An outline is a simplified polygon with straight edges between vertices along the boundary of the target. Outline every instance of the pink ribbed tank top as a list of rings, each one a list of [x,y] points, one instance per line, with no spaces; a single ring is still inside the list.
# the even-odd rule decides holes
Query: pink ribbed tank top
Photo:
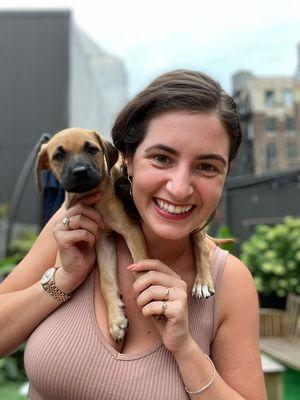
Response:
[[[30,384],[29,400],[188,400],[177,365],[171,353],[166,350],[161,341],[145,352],[135,355],[128,355],[119,353],[108,344],[98,326],[94,312],[93,302],[94,272],[92,272],[80,288],[76,290],[71,301],[64,304],[44,320],[34,331],[29,338],[26,346],[24,359],[26,371]],[[210,345],[214,338],[217,329],[218,319],[218,293],[227,253],[217,247],[213,255],[212,264],[212,275],[216,291],[214,296],[206,300],[189,298],[189,321],[191,334],[206,354],[210,354]]]

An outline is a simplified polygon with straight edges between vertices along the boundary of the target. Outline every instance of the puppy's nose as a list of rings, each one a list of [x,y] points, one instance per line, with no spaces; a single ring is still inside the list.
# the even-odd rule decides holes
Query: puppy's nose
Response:
[[[82,177],[86,175],[87,173],[87,168],[84,166],[76,166],[78,167],[74,167],[73,171],[72,169],[72,174],[77,177]]]

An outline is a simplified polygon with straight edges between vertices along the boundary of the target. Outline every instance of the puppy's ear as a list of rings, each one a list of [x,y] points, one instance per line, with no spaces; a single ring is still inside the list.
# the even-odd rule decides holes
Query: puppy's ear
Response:
[[[119,154],[116,148],[107,140],[102,136],[96,132],[94,132],[95,135],[104,152],[108,166],[109,172],[114,165],[115,165],[118,160],[119,156]]]
[[[42,190],[41,173],[42,170],[46,170],[49,169],[49,164],[47,150],[47,144],[43,144],[41,147],[36,159],[35,170],[36,180],[39,192],[43,191]]]

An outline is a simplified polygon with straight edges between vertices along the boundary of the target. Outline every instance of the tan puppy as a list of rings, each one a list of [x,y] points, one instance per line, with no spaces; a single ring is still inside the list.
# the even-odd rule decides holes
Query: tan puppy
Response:
[[[114,182],[120,175],[120,169],[119,154],[112,144],[95,132],[78,128],[71,128],[61,131],[52,137],[49,142],[43,144],[37,158],[36,169],[38,180],[39,189],[42,189],[39,178],[41,169],[50,169],[66,192],[65,205],[67,209],[77,201],[91,193],[102,192],[102,199],[94,206],[101,214],[105,226],[105,230],[95,247],[100,273],[101,288],[107,305],[110,333],[115,340],[123,340],[128,323],[124,310],[124,305],[121,301],[118,286],[116,268],[117,264],[114,240],[110,233],[114,230],[123,236],[131,253],[134,263],[148,257],[145,241],[140,227],[127,215],[119,198],[114,193]],[[213,294],[214,290],[210,272],[210,264],[209,249],[205,239],[205,233],[203,230],[193,234],[196,263],[197,267],[195,283],[193,289],[193,295],[206,298]]]

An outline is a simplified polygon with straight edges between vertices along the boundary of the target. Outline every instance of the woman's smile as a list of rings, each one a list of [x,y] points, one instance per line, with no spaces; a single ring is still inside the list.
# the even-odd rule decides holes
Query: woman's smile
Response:
[[[157,210],[158,214],[165,218],[170,219],[179,220],[187,218],[192,214],[196,207],[196,206],[191,204],[183,205],[177,205],[175,204],[159,198],[154,198],[154,203],[156,207],[156,212]]]

